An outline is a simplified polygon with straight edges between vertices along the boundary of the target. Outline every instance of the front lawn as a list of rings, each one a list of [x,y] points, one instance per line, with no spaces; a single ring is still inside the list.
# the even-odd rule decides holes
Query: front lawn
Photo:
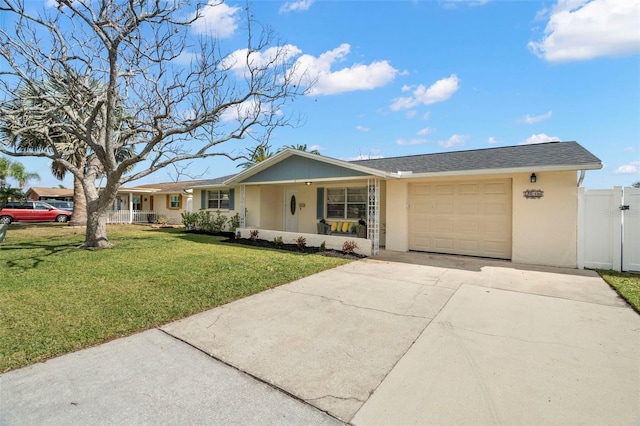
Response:
[[[638,313],[640,313],[640,274],[636,274],[623,272],[619,272],[608,270],[598,270],[599,275],[625,299],[631,305],[635,308]]]
[[[221,243],[219,237],[184,233],[178,229],[155,229],[139,226],[109,226],[109,239],[117,244],[115,248],[100,250],[79,250],[74,248],[84,240],[83,231],[59,224],[25,225],[12,224],[9,228],[6,241],[0,244],[0,373],[156,326],[346,263],[344,259],[271,250]]]

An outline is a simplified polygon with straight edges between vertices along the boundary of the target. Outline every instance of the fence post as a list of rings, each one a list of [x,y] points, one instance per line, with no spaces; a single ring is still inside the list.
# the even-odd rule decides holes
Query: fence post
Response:
[[[578,187],[578,200],[577,237],[577,269],[584,269],[585,255],[584,253],[585,249],[585,234],[586,230],[585,221],[585,187]]]
[[[621,186],[614,186],[612,201],[612,205],[610,207],[610,213],[611,221],[610,219],[612,238],[612,269],[618,271],[622,271],[622,234],[623,230],[622,225],[622,217],[621,219],[622,212],[619,208],[622,204],[622,199],[623,191]]]

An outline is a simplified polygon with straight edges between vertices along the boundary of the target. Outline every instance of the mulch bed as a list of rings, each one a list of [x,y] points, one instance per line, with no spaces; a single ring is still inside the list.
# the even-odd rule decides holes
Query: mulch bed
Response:
[[[250,246],[267,248],[281,250],[303,253],[312,254],[349,259],[359,259],[366,258],[367,256],[354,253],[348,254],[341,251],[328,249],[323,250],[319,247],[307,247],[307,246],[300,248],[295,244],[277,244],[271,241],[260,239],[253,240],[245,238],[236,239],[234,238],[227,238],[221,242],[239,244]]]
[[[246,238],[236,239],[234,233],[230,232],[226,232],[212,233],[203,231],[185,230],[185,232],[203,234],[224,237],[223,243],[228,243],[282,250],[301,253],[321,255],[330,257],[334,257],[357,260],[358,259],[366,258],[367,256],[354,253],[348,254],[338,250],[327,249],[322,251],[320,247],[306,247],[300,248],[295,244],[277,244],[272,241],[257,239],[253,240]]]

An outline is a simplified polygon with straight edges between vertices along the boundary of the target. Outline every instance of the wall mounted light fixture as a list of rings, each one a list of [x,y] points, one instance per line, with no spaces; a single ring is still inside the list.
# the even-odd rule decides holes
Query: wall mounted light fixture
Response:
[[[537,178],[535,173],[532,173],[530,177],[530,181],[531,183],[535,183],[537,182]]]
[[[305,185],[310,186],[312,182],[308,181],[307,182],[306,180]]]

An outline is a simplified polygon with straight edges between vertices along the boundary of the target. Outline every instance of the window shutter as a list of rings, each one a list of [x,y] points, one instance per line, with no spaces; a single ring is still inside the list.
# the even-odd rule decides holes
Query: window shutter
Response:
[[[207,197],[207,190],[201,190],[201,209],[206,209]]]
[[[168,210],[171,206],[171,197],[168,193],[165,197],[166,207]]]
[[[317,189],[317,219],[319,220],[323,218],[324,216],[324,188],[320,187],[318,188]]]
[[[230,189],[229,190],[229,210],[234,210],[235,199],[234,194],[234,189],[232,188]]]

